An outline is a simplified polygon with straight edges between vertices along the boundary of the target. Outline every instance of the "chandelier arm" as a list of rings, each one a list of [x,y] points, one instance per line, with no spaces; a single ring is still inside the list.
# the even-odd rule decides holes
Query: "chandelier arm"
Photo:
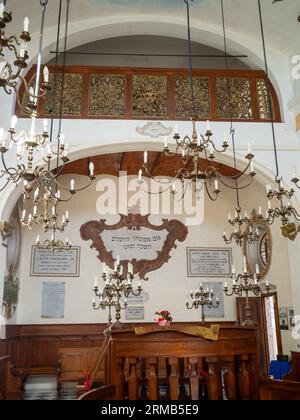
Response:
[[[230,189],[235,190],[238,188],[238,191],[246,189],[253,183],[254,179],[252,176],[250,180],[246,185],[235,187],[237,186],[232,186],[228,184],[221,178],[219,178],[219,181],[225,186]]]
[[[0,188],[0,192],[4,191],[5,189],[11,181],[10,180],[9,178],[7,181],[6,179],[6,182],[3,187]],[[2,178],[1,176],[0,178]]]
[[[204,181],[206,191],[208,196],[211,201],[216,202],[218,197],[217,198],[217,194],[216,197],[213,197],[210,192],[208,188],[207,183],[208,182]]]
[[[6,173],[12,178],[16,176],[18,173],[20,169],[20,167],[18,164],[17,168],[19,169],[12,168],[8,168],[5,161],[4,156],[3,152],[2,154],[1,152],[1,157],[2,163]],[[15,173],[10,172],[10,170],[13,170]]]

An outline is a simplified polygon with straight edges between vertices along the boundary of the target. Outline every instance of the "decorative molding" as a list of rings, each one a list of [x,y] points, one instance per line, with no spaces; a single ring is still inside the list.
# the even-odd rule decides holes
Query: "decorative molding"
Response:
[[[7,249],[7,245],[6,241],[12,236],[14,227],[8,222],[6,221],[2,221],[4,222],[0,222],[0,230],[2,241],[2,246],[6,247]]]
[[[151,121],[146,124],[142,127],[137,127],[136,130],[140,135],[148,136],[152,138],[157,138],[171,135],[173,128],[171,127],[165,127],[161,122]]]
[[[2,305],[3,309],[3,314],[6,319],[11,319],[14,315],[18,304],[19,294],[19,279],[18,277],[14,277],[13,273],[9,273],[5,276],[4,281],[4,286],[3,301]]]
[[[168,234],[161,251],[157,252],[157,258],[154,260],[141,259],[141,260],[134,259],[130,261],[128,260],[122,260],[121,263],[124,267],[124,272],[127,273],[127,266],[128,262],[132,262],[134,274],[138,274],[141,278],[146,280],[147,273],[158,269],[170,260],[170,253],[173,248],[177,249],[176,241],[184,242],[188,234],[188,228],[178,220],[171,220],[163,219],[161,226],[156,226],[149,222],[150,215],[130,214],[126,215],[120,215],[120,221],[113,225],[106,224],[106,220],[94,221],[89,221],[80,227],[81,238],[85,241],[92,241],[91,249],[96,249],[98,252],[98,259],[103,262],[108,266],[113,269],[114,265],[113,251],[108,251],[105,246],[104,242],[100,236],[105,230],[113,231],[125,228],[132,230],[138,231],[142,228],[147,228],[157,232],[166,230]]]

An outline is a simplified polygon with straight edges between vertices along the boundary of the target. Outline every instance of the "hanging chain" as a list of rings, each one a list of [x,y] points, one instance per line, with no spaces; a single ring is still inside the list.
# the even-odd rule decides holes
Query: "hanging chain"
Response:
[[[189,65],[189,82],[191,91],[192,103],[193,113],[193,117],[198,117],[196,106],[195,96],[194,87],[193,72],[192,51],[191,31],[190,18],[190,6],[189,1],[194,1],[192,0],[184,0],[185,5],[186,3],[187,11],[187,19],[188,39],[188,45]]]
[[[229,63],[227,41],[225,19],[224,5],[223,0],[221,0],[222,23],[223,31],[224,50],[225,58],[225,62],[227,77],[227,86],[229,103],[230,111],[230,134],[232,141],[233,152],[234,160],[234,167],[237,171],[236,145],[235,144],[235,130],[233,124],[232,96],[231,91],[230,80],[228,76],[229,70]],[[235,179],[236,190],[237,208],[241,209],[240,203],[240,199],[238,185],[238,181],[239,180]]]
[[[267,55],[265,38],[263,20],[262,13],[261,2],[262,1],[258,0],[258,4],[260,24],[262,41],[263,52],[264,58],[265,72],[267,76],[267,83],[268,99],[268,103],[271,116],[271,122],[273,142],[275,159],[276,169],[276,180],[280,180],[279,166],[277,148],[274,120],[274,115],[270,89],[269,83],[269,75]]]

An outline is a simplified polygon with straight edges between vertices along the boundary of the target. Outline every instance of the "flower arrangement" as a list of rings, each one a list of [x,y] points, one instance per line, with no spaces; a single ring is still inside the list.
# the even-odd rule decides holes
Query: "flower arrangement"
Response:
[[[164,310],[159,312],[158,311],[154,313],[159,317],[156,319],[154,319],[155,323],[160,326],[169,326],[173,320],[173,319],[169,311],[168,310]]]

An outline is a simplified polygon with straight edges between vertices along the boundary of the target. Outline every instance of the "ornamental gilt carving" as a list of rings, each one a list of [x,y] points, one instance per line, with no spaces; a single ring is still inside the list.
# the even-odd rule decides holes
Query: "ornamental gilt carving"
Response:
[[[175,112],[177,118],[190,118],[191,115],[193,115],[193,107],[191,94],[191,90],[188,79],[183,77],[176,77],[175,80]],[[210,86],[209,78],[205,77],[195,77],[193,78],[195,97],[195,101],[196,111],[199,117],[205,119],[211,119],[210,91],[209,84]]]
[[[245,78],[219,78],[219,76],[216,80],[217,88],[217,108],[218,118],[223,119],[252,119],[253,117],[252,102],[251,98],[250,81]],[[231,106],[229,108],[228,103],[230,102]]]
[[[62,111],[62,115],[67,116],[81,116],[82,106],[83,80],[83,75],[73,73],[75,74],[65,74],[64,89],[63,96]],[[52,75],[51,80],[52,87],[51,91],[47,94],[46,98],[45,113],[47,115],[51,114],[54,116],[60,115],[61,91],[61,81],[62,75],[58,75],[57,77],[55,89],[54,88],[54,75]],[[53,92],[55,93],[53,98]]]
[[[99,74],[99,75],[90,75],[89,94],[89,115],[92,116],[107,117],[124,116],[126,111],[126,76],[120,75]]]
[[[139,117],[153,117],[168,116],[168,81],[166,76],[157,76],[135,75],[133,77],[133,90],[132,94],[133,108],[133,115]]]
[[[127,215],[120,215],[120,221],[112,225],[107,225],[105,219],[98,221],[89,221],[80,227],[81,238],[85,241],[92,241],[91,248],[98,250],[98,259],[112,269],[114,268],[115,259],[113,255],[113,250],[107,250],[102,236],[105,231],[117,231],[124,228],[130,231],[139,231],[144,228],[159,232],[166,231],[167,235],[161,250],[157,251],[157,259],[151,260],[144,258],[139,260],[135,259],[131,260],[121,260],[121,264],[124,268],[124,271],[127,275],[127,266],[130,261],[133,266],[133,274],[139,275],[141,279],[147,280],[146,275],[150,272],[158,269],[170,260],[170,251],[177,248],[176,241],[184,242],[188,234],[188,229],[184,224],[177,220],[171,220],[163,219],[161,226],[153,225],[149,220],[150,215],[134,214],[130,213]]]

